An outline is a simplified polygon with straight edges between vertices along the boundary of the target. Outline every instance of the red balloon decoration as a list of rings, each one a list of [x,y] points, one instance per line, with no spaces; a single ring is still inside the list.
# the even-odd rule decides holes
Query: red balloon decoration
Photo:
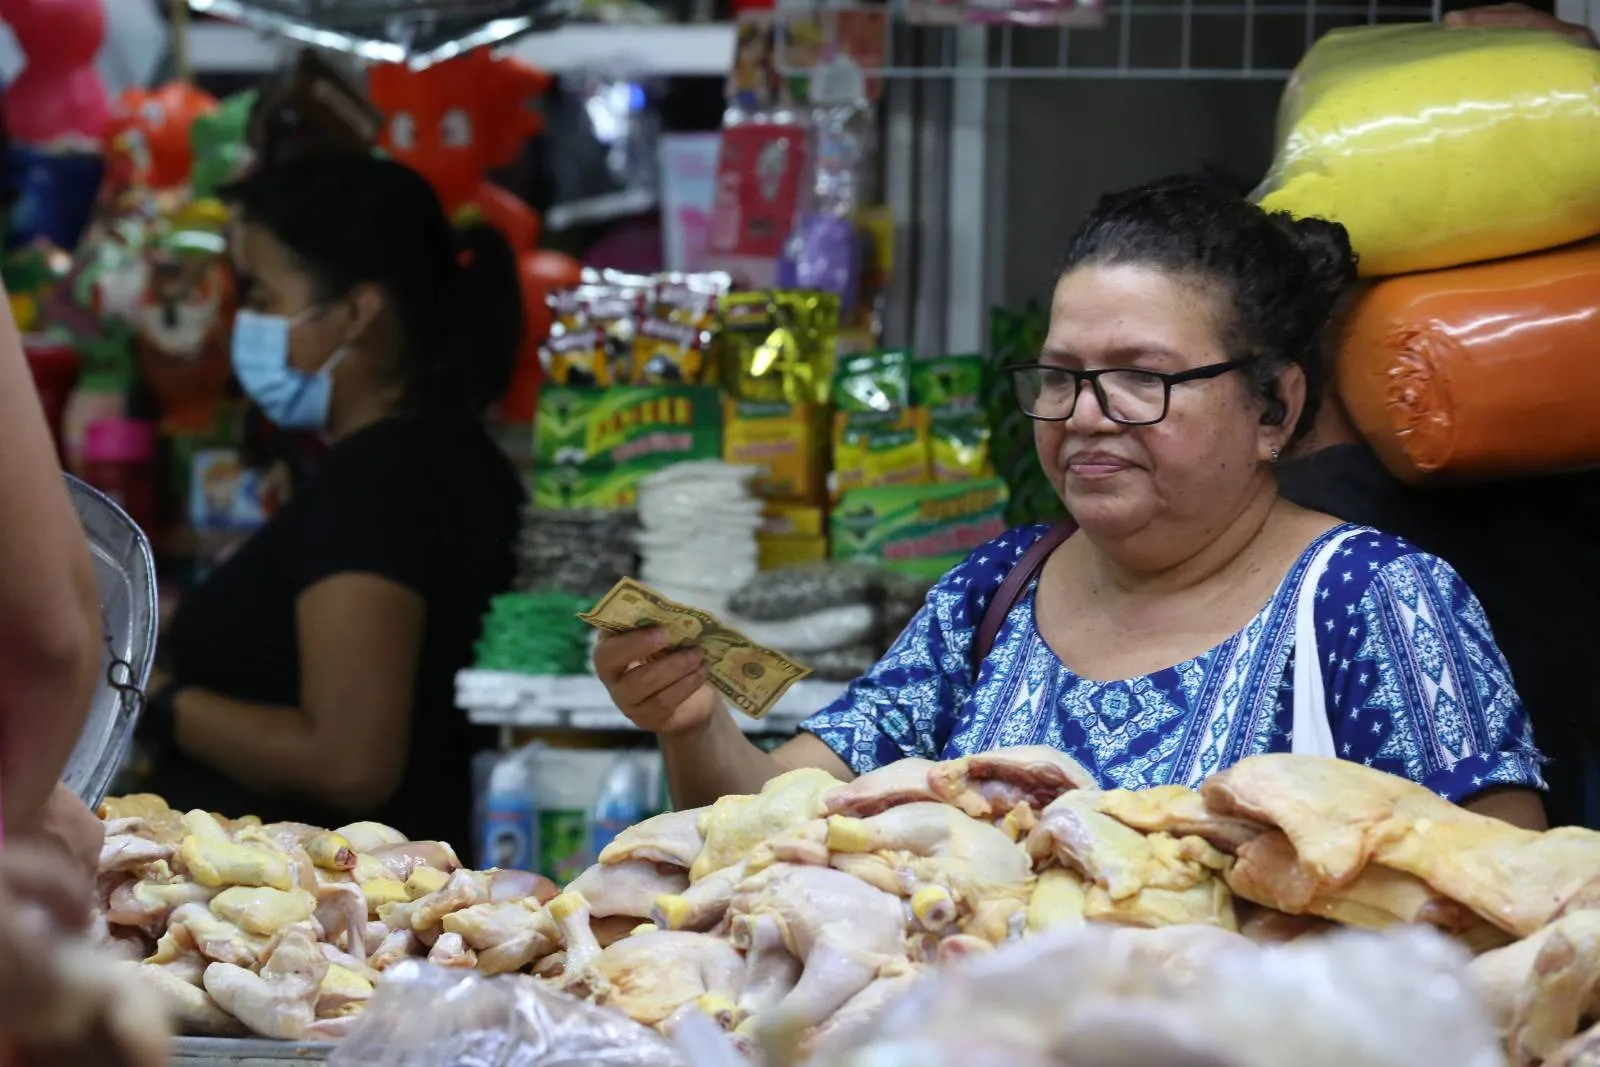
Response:
[[[4,93],[8,133],[17,143],[37,146],[54,144],[66,139],[82,139],[98,146],[105,133],[108,111],[107,94],[95,64],[105,33],[105,13],[101,0],[0,0],[0,20],[8,24],[27,63]]]

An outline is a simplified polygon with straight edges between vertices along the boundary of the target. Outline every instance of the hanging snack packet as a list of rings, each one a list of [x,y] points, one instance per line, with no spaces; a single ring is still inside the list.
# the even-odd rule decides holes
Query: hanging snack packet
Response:
[[[792,404],[826,404],[837,351],[839,331],[839,299],[836,294],[804,291],[765,291],[726,294],[721,300],[718,372],[724,389],[740,400]]]
[[[634,350],[641,314],[652,290],[652,279],[606,271],[600,281],[582,286],[588,320],[596,327],[594,360],[598,363],[602,360],[607,364],[611,382],[625,382],[629,380],[634,362]]]
[[[928,449],[924,414],[912,406],[912,353],[899,348],[849,357],[839,363],[834,385],[834,469],[830,489],[834,500],[853,489],[893,485],[920,484],[928,481]]]
[[[963,482],[992,477],[993,473],[989,451],[990,425],[982,403],[984,368],[982,356],[972,354],[920,361],[913,367],[913,393],[916,403],[926,412],[930,473],[934,483]]]
[[[633,384],[699,384],[707,377],[710,365],[709,353],[716,321],[718,301],[731,286],[731,278],[726,273],[710,272],[702,274],[667,274],[656,280],[650,312],[640,323],[634,343],[631,379]]]
[[[603,343],[596,337],[597,329],[588,319],[586,290],[590,287],[586,285],[575,288],[558,289],[549,293],[547,300],[552,316],[551,330],[541,352],[547,382],[554,385],[591,386],[605,387],[612,384],[609,361],[596,355],[603,351]]]

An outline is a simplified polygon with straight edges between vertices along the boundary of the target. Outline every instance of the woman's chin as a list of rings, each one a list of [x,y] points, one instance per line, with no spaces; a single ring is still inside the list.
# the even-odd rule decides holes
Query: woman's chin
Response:
[[[1134,506],[1132,502],[1098,494],[1066,494],[1064,503],[1077,526],[1092,538],[1112,540],[1128,536],[1147,526],[1149,517],[1146,509]]]

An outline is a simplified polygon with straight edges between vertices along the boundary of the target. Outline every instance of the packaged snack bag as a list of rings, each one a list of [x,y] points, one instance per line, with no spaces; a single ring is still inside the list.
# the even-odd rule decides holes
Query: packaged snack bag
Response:
[[[834,384],[833,476],[830,490],[835,501],[851,490],[881,486],[922,484],[929,480],[928,451],[925,412],[912,406],[912,378],[913,356],[909,350],[898,349],[852,356],[840,362]]]
[[[1426,24],[1353,27],[1335,30],[1321,39],[1300,63],[1283,96],[1279,118],[1279,146],[1272,169],[1256,195],[1264,208],[1337,221],[1348,227],[1364,275],[1383,276],[1454,266],[1550,248],[1600,232],[1600,53],[1553,32],[1507,28],[1449,28]]]
[[[990,427],[982,402],[984,367],[982,356],[958,355],[938,359],[917,361],[913,369],[913,391],[916,402],[926,413],[930,474],[934,482],[963,482],[992,477],[993,469],[989,453]]]
[[[772,402],[827,404],[839,340],[839,297],[833,293],[779,290],[731,293],[721,298],[718,346],[718,375],[724,389],[739,399]]]
[[[655,280],[650,310],[640,323],[634,342],[631,375],[633,384],[700,384],[710,371],[710,348],[713,340],[718,301],[731,285],[729,276],[718,271],[700,274],[667,274]]]

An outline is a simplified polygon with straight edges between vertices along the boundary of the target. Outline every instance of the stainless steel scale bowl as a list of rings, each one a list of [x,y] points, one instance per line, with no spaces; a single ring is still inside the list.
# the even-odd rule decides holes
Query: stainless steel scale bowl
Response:
[[[142,691],[153,665],[159,621],[154,559],[148,538],[116,503],[79,480],[67,476],[68,492],[87,536],[99,589],[107,642],[101,683],[96,691],[86,724],[66,767],[64,778],[69,787],[93,809],[100,803],[131,745],[138,716],[138,703],[113,685],[111,680]]]

